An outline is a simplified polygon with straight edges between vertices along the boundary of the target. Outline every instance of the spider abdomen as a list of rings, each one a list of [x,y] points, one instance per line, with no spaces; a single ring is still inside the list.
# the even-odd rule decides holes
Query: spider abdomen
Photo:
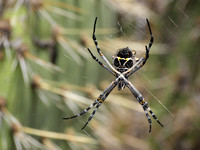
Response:
[[[122,73],[126,71],[130,68],[132,67],[135,62],[135,53],[136,53],[135,51],[130,49],[131,48],[126,47],[126,48],[119,49],[114,57],[113,64],[116,69],[120,72]]]

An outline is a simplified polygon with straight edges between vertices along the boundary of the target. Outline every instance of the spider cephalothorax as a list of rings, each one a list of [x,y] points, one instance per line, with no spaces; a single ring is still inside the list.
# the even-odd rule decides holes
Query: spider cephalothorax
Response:
[[[149,115],[149,112],[153,118],[163,127],[163,126],[157,118],[155,114],[153,112],[149,107],[147,103],[143,97],[140,93],[135,87],[128,79],[128,77],[138,70],[143,67],[149,57],[149,52],[151,47],[153,43],[153,37],[148,19],[146,19],[150,34],[150,40],[149,44],[145,46],[146,51],[144,55],[139,59],[135,57],[136,51],[132,50],[128,47],[124,48],[118,50],[116,54],[113,58],[113,67],[107,59],[102,53],[97,41],[95,34],[95,31],[97,19],[96,17],[94,24],[93,35],[93,39],[94,43],[96,46],[97,51],[101,57],[107,65],[104,64],[93,55],[93,54],[88,47],[88,50],[94,60],[98,62],[101,66],[114,75],[116,78],[99,96],[93,103],[92,105],[91,105],[80,113],[71,117],[67,117],[63,119],[70,119],[75,118],[84,114],[92,108],[95,107],[94,111],[93,111],[85,125],[84,125],[82,129],[84,129],[92,118],[96,112],[97,110],[114,88],[118,85],[118,90],[123,89],[127,87],[136,99],[142,106],[148,120],[149,124],[149,132],[151,132],[151,119]]]
[[[132,50],[128,47],[120,49],[119,49],[116,54],[117,55],[113,56],[114,60],[113,58],[113,64],[117,71],[121,72],[122,73],[126,71],[132,67],[136,62],[135,56],[136,52],[135,50]]]

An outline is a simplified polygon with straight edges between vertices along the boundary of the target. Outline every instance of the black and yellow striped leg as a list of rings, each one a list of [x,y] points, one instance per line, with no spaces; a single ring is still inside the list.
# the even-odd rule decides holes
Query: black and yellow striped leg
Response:
[[[128,73],[124,75],[127,77],[129,76],[144,66],[146,62],[149,57],[149,52],[151,48],[151,47],[153,44],[154,39],[152,33],[150,25],[148,19],[146,19],[150,34],[151,38],[150,36],[150,41],[148,46],[149,47],[145,46],[146,51],[143,57],[142,57],[136,62],[138,63],[134,65],[137,65],[133,68],[131,68],[131,70],[127,72]]]
[[[97,51],[101,57],[105,62],[111,69],[114,73],[120,75],[120,72],[119,72],[113,68],[113,67],[107,59],[103,54],[101,51],[100,47],[99,46],[95,35],[95,31],[96,27],[97,17],[95,19],[93,31],[93,36],[92,37],[97,50]]]
[[[93,31],[93,36],[92,37],[95,44],[97,50],[100,56],[102,57],[103,54],[102,53],[100,49],[95,35],[95,31],[96,27],[97,17],[95,19]]]
[[[139,64],[133,69],[133,70],[123,76],[125,76],[127,78],[133,74],[135,72],[140,69],[143,65],[143,63]]]
[[[141,59],[137,62],[140,62],[133,68],[134,69],[129,72],[130,73],[125,74],[126,77],[128,77],[132,75],[132,74],[138,70],[143,67],[147,60],[149,56],[149,49],[148,51],[147,46],[145,46],[146,48],[146,52],[144,56],[140,58]]]
[[[149,51],[150,49],[153,44],[154,39],[152,33],[149,21],[147,20],[149,19],[146,19],[149,30],[150,34],[151,38],[150,36],[150,41],[148,47]]]
[[[146,46],[145,45],[146,51],[144,58],[145,56],[145,60],[143,61],[143,65],[144,65],[149,57],[149,52],[151,48],[151,47],[153,44],[154,39],[152,33],[149,21],[147,20],[149,19],[146,19],[149,30],[150,34],[151,38],[150,36],[150,41],[148,47]]]
[[[159,124],[163,127],[164,127],[162,123],[160,122],[156,116],[148,106],[146,101],[146,107],[152,116],[158,123]]]
[[[118,82],[116,79],[109,88],[108,91],[104,94],[103,98],[99,100],[99,102],[96,106],[94,110],[88,119],[88,120],[84,126],[83,126],[81,130],[82,130],[86,127],[93,117],[100,106],[105,100],[107,97],[116,86],[118,83]]]
[[[84,114],[97,104],[99,101],[97,98],[92,105],[91,105],[80,113],[76,115],[70,117],[66,117],[62,119],[72,119],[80,116]]]
[[[87,48],[87,49],[91,55],[94,60],[98,62],[101,66],[110,72],[115,76],[117,75],[105,65],[99,60],[95,57],[97,56],[94,56],[92,52],[91,52],[89,48]]]
[[[140,62],[142,63],[140,63],[127,75],[124,76],[130,76],[135,72],[141,68],[143,67],[147,60],[149,56],[149,49],[148,51],[147,46],[144,47],[146,47],[146,51],[145,55],[140,59],[144,59]]]
[[[149,132],[151,132],[151,125],[152,127],[151,122],[152,124],[151,119],[147,111],[147,108],[148,110],[151,115],[158,123],[159,124],[163,127],[163,126],[157,118],[156,116],[148,106],[147,102],[145,101],[143,97],[139,92],[131,83],[129,83],[131,82],[125,79],[126,81],[126,85],[130,90],[131,92],[142,106],[143,108],[149,123]]]
[[[144,98],[141,96],[141,95],[133,85],[128,84],[126,85],[130,90],[131,92],[142,106],[144,110],[144,111],[149,123],[149,132],[151,132],[151,130],[152,122],[150,117],[146,109],[146,105],[145,107],[142,102],[144,101],[140,100]]]
[[[113,83],[113,81],[108,87],[108,88],[103,91],[100,95],[94,102],[94,103],[80,113],[76,115],[70,117],[66,117],[62,119],[72,119],[80,116],[86,113],[87,112],[98,103],[100,102],[100,101],[103,97],[109,90],[111,87],[112,89]]]
[[[90,109],[96,105],[98,106],[97,109],[99,106],[98,107],[99,103],[102,103],[105,99],[107,97],[117,84],[119,79],[117,78],[118,79],[114,79],[116,80],[112,82],[99,96],[94,102],[94,103],[80,113],[70,117],[66,117],[62,119],[72,119],[80,116],[84,114],[90,110]],[[92,117],[94,115],[93,113]],[[96,108],[94,109],[96,110]]]
[[[158,123],[159,124],[163,127],[164,127],[157,118],[156,116],[148,106],[147,102],[145,102],[144,97],[143,100],[139,103],[143,106],[144,112],[147,108],[148,110],[151,115]],[[150,129],[149,132],[151,132],[151,120],[149,116],[149,114],[147,117],[150,125]],[[146,110],[145,114],[146,112],[146,116],[148,114]]]
[[[149,124],[149,134],[151,132],[152,122],[150,117],[146,109],[146,106],[142,105],[146,116],[148,120]]]
[[[148,50],[147,46],[145,46],[146,50],[146,52],[144,56],[143,57],[145,58],[142,64],[143,65],[139,65],[142,66],[140,68],[144,65],[149,57],[149,48]]]
[[[82,130],[86,127],[91,120],[95,114],[97,110],[102,103],[101,101],[101,103],[99,102],[92,113],[88,119],[88,121],[86,123],[81,129]]]

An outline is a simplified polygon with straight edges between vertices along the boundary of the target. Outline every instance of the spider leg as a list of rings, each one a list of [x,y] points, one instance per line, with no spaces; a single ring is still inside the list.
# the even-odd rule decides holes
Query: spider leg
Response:
[[[95,31],[96,27],[97,17],[95,19],[93,31],[93,35],[92,38],[95,44],[97,51],[101,57],[111,69],[113,72],[119,75],[120,75],[120,72],[119,72],[115,69],[113,67],[109,62],[106,57],[105,57],[101,51],[100,47],[99,46],[95,35]]]
[[[146,107],[152,116],[158,123],[159,124],[163,127],[165,126],[160,122],[156,116],[152,111],[150,108],[150,106],[149,108],[147,102],[145,102],[144,106]]]
[[[150,41],[148,46],[149,47],[145,46],[146,50],[145,56],[144,54],[145,60],[143,61],[143,65],[144,65],[149,57],[149,53],[150,49],[153,44],[154,39],[152,33],[151,29],[150,24],[147,18],[146,19],[149,30],[150,34],[151,38],[150,36]]]
[[[116,86],[118,83],[118,81],[114,80],[116,81],[112,83],[108,91],[104,94],[103,98],[99,100],[99,102],[92,113],[88,119],[88,120],[84,126],[83,126],[81,130],[82,130],[86,127],[93,117],[100,106],[105,100],[107,97]]]
[[[66,117],[62,119],[71,119],[75,118],[84,114],[88,111],[98,103],[99,103],[102,98],[106,93],[112,86],[113,83],[111,83],[109,87],[102,92],[98,98],[94,101],[92,105],[91,105],[80,113],[70,117]]]
[[[128,77],[129,76],[138,70],[142,67],[143,67],[149,57],[149,52],[151,48],[151,47],[153,44],[154,39],[152,33],[149,21],[147,20],[149,19],[146,19],[150,34],[151,38],[150,36],[150,41],[147,48],[146,44],[145,47],[146,51],[145,54],[144,53],[143,57],[141,57],[135,65],[125,72],[122,74]]]
[[[149,134],[151,132],[152,122],[150,117],[147,111],[145,106],[143,104],[142,106],[143,108],[149,123]]]
[[[148,60],[149,55],[149,51],[147,50],[147,46],[145,46],[146,48],[146,54],[143,56],[146,56],[146,60],[145,57],[143,57],[138,61],[137,65],[135,65],[134,69],[132,66],[132,68],[129,72],[125,73],[124,72],[124,76],[128,77],[132,75],[132,74],[138,70],[143,67],[146,62],[147,58]]]
[[[86,123],[81,129],[82,130],[86,127],[95,114],[98,108],[102,103],[99,102],[94,110],[88,119],[88,121]]]
[[[140,102],[142,102],[138,97],[140,96],[136,95],[138,94],[134,92],[133,88],[129,85],[126,86],[130,89],[131,92],[136,98],[142,106],[144,110],[144,111],[149,123],[149,134],[151,132],[152,122],[150,117],[147,111],[145,106]],[[143,98],[143,97],[142,96],[142,98]]]
[[[96,58],[97,57],[93,55],[89,48],[87,48],[87,49],[91,55],[94,60],[98,62],[101,66],[110,72],[115,76],[117,75],[105,65],[99,60]]]
[[[149,30],[150,34],[150,37],[151,35],[149,44],[148,48],[150,51],[150,49],[153,44],[154,39],[152,33],[151,29],[150,24],[147,18],[146,19]]]
[[[135,85],[131,84],[131,82],[124,78],[126,85],[134,96],[135,96],[138,101],[142,106],[143,108],[149,123],[150,129],[149,127],[149,132],[151,132],[151,119],[146,109],[148,109],[148,110],[151,115],[158,123],[159,124],[163,127],[164,127],[160,122],[156,116],[153,112],[149,107],[147,103],[144,99],[143,97],[139,92],[134,86]]]
[[[117,84],[119,79],[118,78],[110,84],[100,95],[93,103],[92,105],[91,105],[80,113],[70,117],[66,117],[62,119],[72,119],[80,116],[86,113],[87,112],[93,107],[97,104],[97,107],[99,103],[102,103],[102,99],[104,102],[105,98],[104,99],[105,95],[107,98],[109,92],[110,93],[114,88]]]
[[[91,105],[80,113],[76,115],[70,117],[66,117],[62,119],[71,119],[75,118],[84,114],[97,104],[99,102],[98,97],[93,103],[92,105]]]

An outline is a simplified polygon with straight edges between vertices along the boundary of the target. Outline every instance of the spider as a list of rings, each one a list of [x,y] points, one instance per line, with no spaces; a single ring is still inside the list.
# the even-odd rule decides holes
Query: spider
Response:
[[[99,96],[93,103],[93,104],[78,114],[75,115],[71,117],[62,118],[65,119],[70,119],[75,118],[84,114],[90,110],[91,108],[95,107],[93,111],[85,125],[83,126],[81,130],[83,130],[88,124],[91,120],[95,114],[97,110],[105,100],[114,88],[118,85],[118,90],[122,90],[126,87],[128,88],[133,95],[142,106],[143,108],[149,123],[149,132],[151,132],[151,119],[149,115],[149,112],[153,118],[157,121],[157,123],[164,127],[157,118],[155,114],[153,112],[149,107],[147,103],[143,97],[140,93],[135,87],[128,79],[128,77],[138,70],[143,67],[149,57],[149,52],[154,40],[151,29],[148,19],[146,19],[150,34],[150,41],[147,47],[145,45],[146,53],[139,59],[135,57],[137,51],[133,50],[132,50],[128,47],[117,50],[116,54],[113,58],[113,67],[110,63],[105,56],[104,56],[99,47],[95,34],[96,25],[97,21],[97,16],[94,23],[93,33],[92,37],[97,50],[97,51],[101,57],[108,66],[104,64],[99,60],[93,54],[89,48],[87,48],[88,51],[91,55],[94,60],[100,65],[115,76],[116,78]]]

